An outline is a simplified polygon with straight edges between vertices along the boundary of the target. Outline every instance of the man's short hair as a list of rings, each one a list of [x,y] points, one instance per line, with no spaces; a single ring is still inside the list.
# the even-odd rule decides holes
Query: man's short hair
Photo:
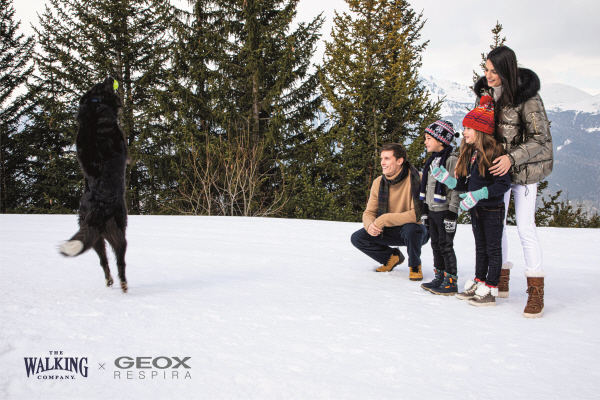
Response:
[[[384,151],[393,151],[394,155],[395,158],[398,159],[402,158],[405,162],[407,159],[407,154],[406,150],[401,144],[397,143],[390,143],[383,145],[380,150],[380,154]]]

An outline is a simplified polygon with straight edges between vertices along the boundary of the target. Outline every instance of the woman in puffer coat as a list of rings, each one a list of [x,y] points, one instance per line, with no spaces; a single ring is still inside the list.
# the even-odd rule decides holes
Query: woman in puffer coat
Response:
[[[544,305],[544,281],[545,273],[542,268],[542,249],[536,232],[535,219],[537,184],[552,172],[553,164],[553,149],[549,123],[539,91],[540,83],[538,76],[531,70],[518,67],[515,52],[504,45],[492,50],[487,56],[485,74],[473,87],[478,99],[484,95],[493,96],[496,102],[495,124],[496,128],[495,137],[504,147],[508,154],[495,159],[490,172],[495,175],[511,174],[511,189],[505,195],[505,201],[507,211],[512,189],[514,195],[517,227],[524,252],[527,267],[525,273],[527,280],[529,297],[524,312],[524,317],[533,318],[542,316]],[[507,261],[506,216],[503,237],[503,261],[501,278],[499,288],[499,297],[508,297],[508,285],[512,263]]]

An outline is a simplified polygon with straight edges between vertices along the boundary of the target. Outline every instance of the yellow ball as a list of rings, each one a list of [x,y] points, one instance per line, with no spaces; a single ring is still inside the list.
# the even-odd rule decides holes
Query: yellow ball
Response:
[[[114,90],[116,91],[118,89],[119,85],[117,80],[114,80],[113,87]]]

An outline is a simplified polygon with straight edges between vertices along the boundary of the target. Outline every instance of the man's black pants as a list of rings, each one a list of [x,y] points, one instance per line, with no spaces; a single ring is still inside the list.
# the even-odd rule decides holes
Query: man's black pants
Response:
[[[420,224],[410,223],[401,226],[385,227],[383,231],[383,235],[376,236],[372,236],[363,228],[355,232],[351,237],[352,244],[358,249],[370,257],[382,264],[386,263],[392,254],[393,250],[390,246],[406,246],[408,255],[408,266],[413,267],[421,265],[421,247],[428,241],[429,237],[426,227]]]

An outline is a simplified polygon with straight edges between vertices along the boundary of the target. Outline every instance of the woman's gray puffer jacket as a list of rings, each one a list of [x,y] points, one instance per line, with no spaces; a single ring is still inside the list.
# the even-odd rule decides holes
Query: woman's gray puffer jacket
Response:
[[[512,166],[509,172],[512,183],[524,185],[540,182],[552,172],[553,166],[553,149],[549,123],[542,100],[539,95],[540,83],[538,76],[529,69],[519,68],[519,76],[517,92],[512,106],[501,109],[500,118],[497,122],[495,137],[501,141],[511,161]],[[493,89],[487,85],[486,77],[482,77],[475,83],[474,90],[477,95],[477,106],[482,95],[489,95],[493,97]]]

